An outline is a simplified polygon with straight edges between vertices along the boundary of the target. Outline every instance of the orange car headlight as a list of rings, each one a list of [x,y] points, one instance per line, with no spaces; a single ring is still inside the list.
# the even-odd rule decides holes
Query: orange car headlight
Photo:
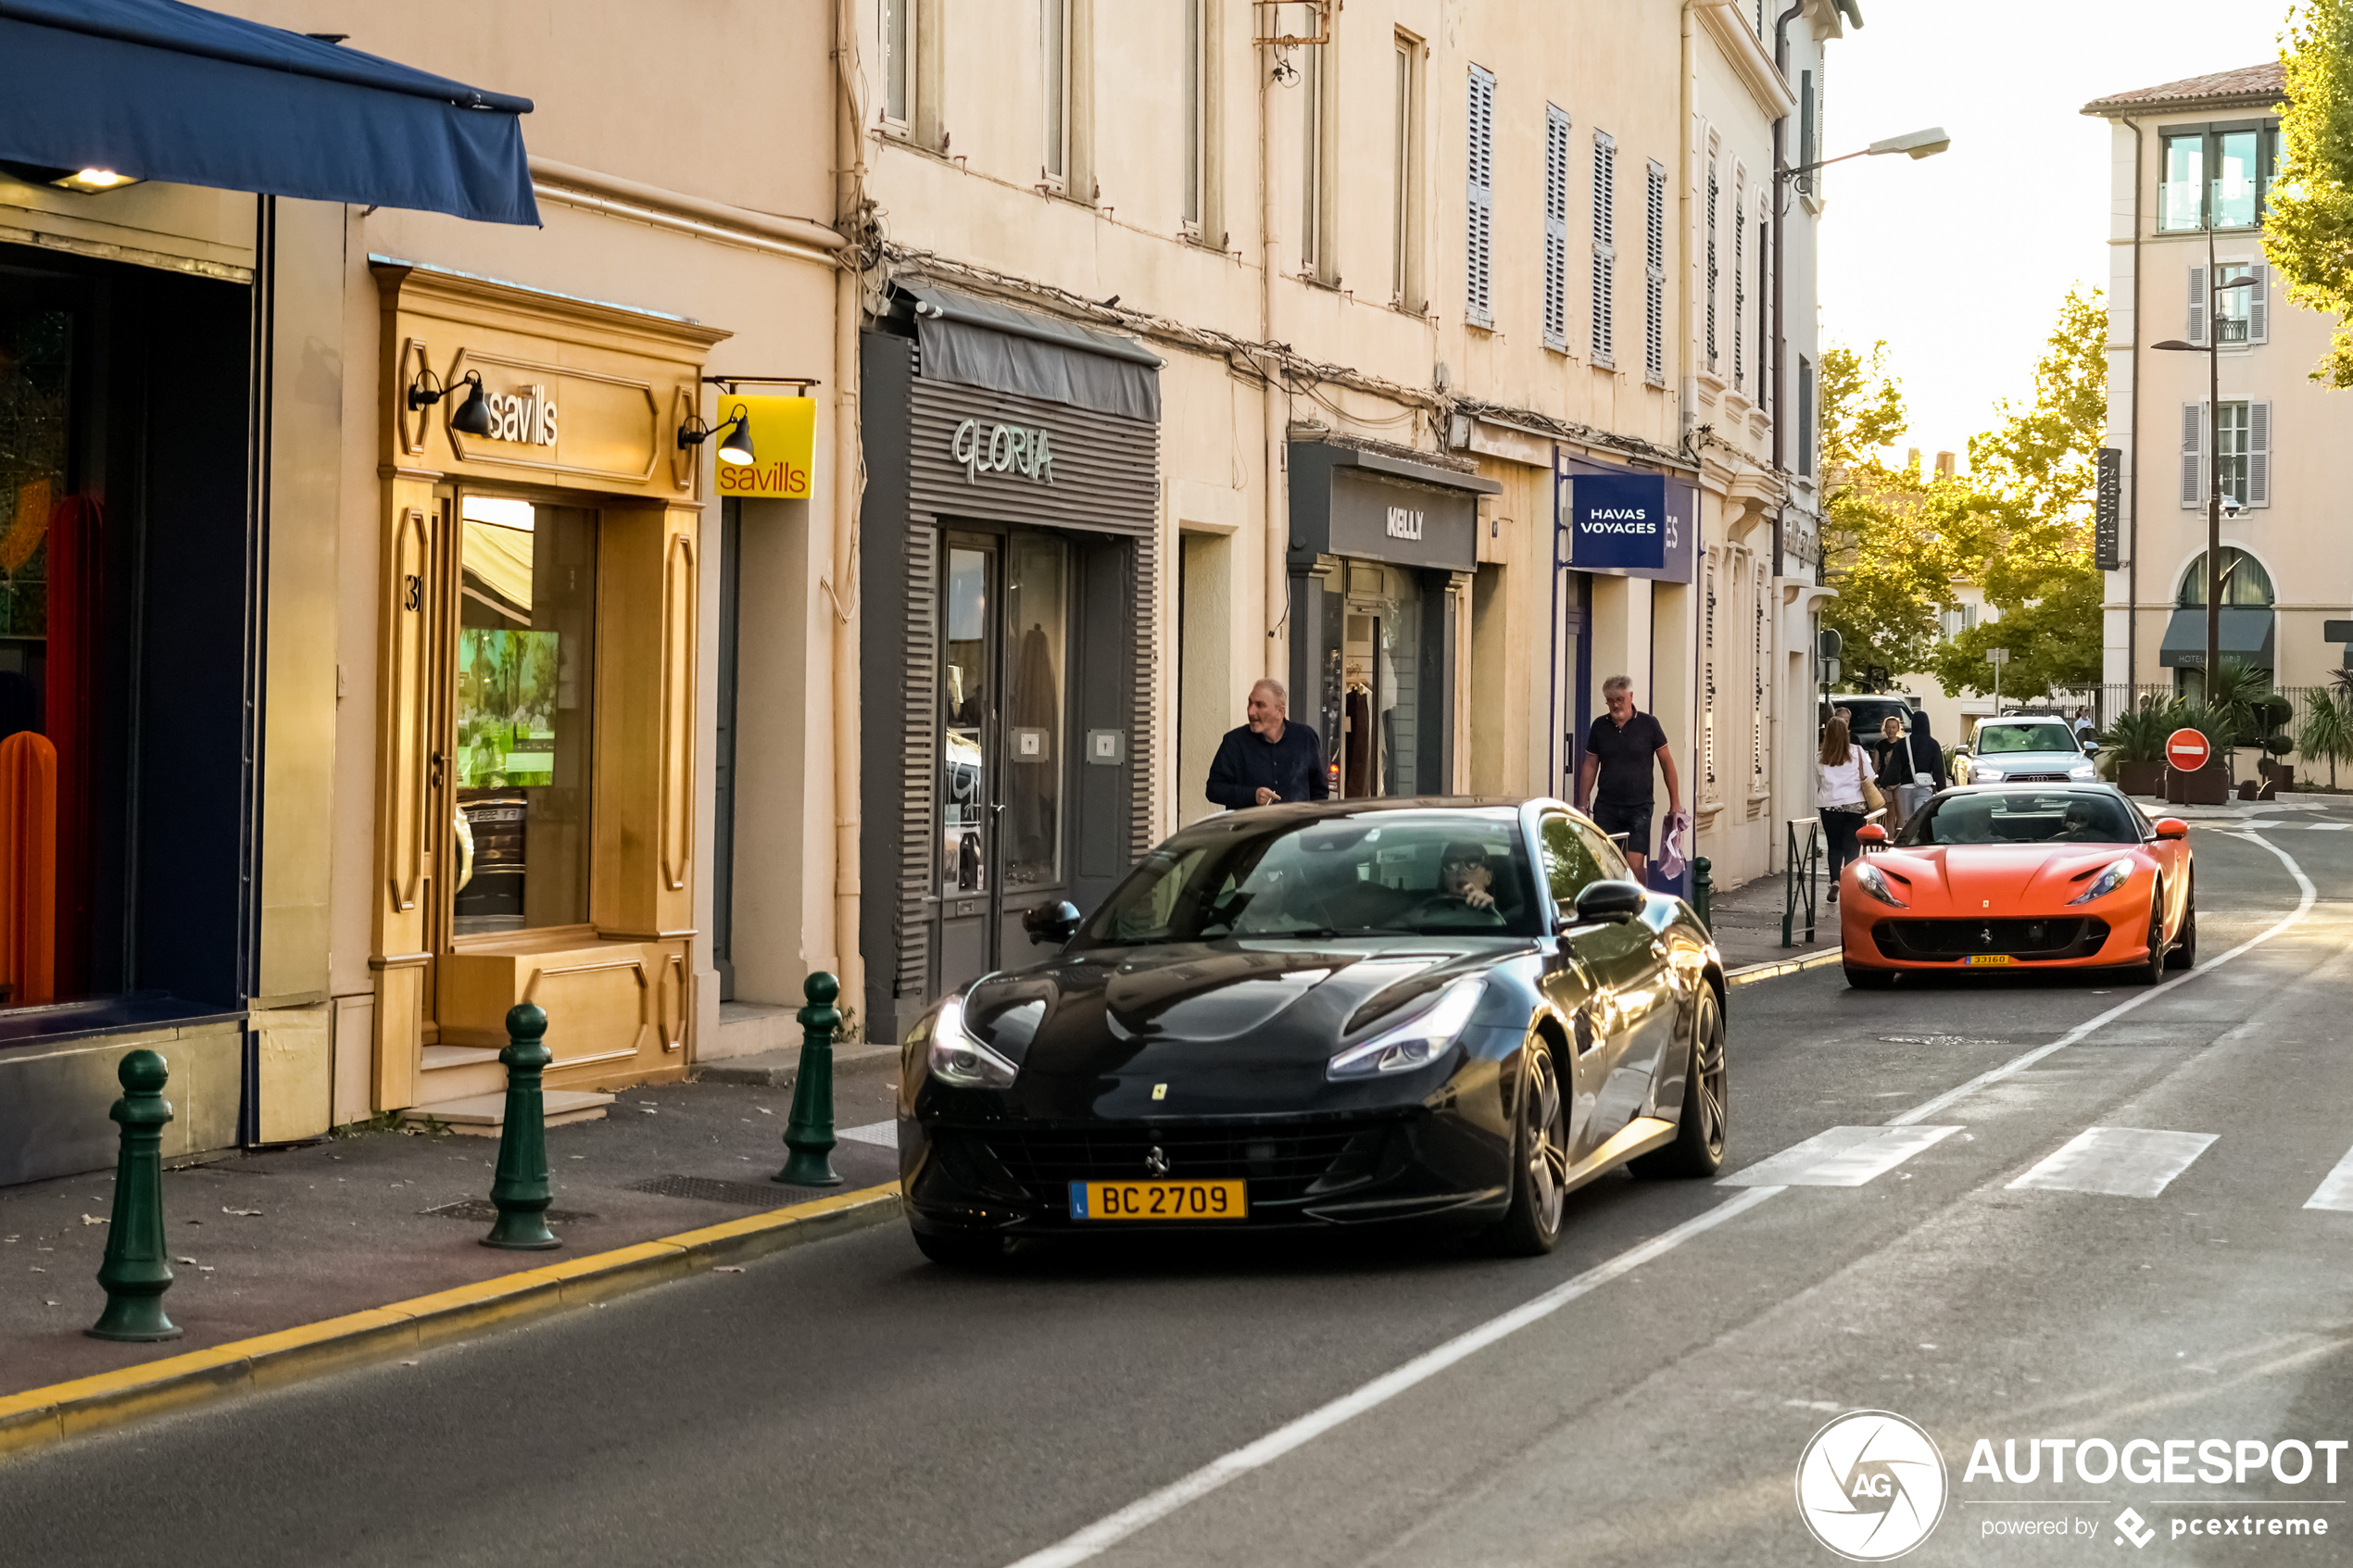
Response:
[[[2129,859],[2120,859],[2104,867],[2086,889],[2070,901],[2070,907],[2089,903],[2115,891],[2128,881],[2134,868],[2133,862]]]
[[[1877,900],[1891,907],[1906,908],[1905,901],[1897,897],[1886,879],[1877,868],[1866,862],[1857,862],[1856,868],[1856,885],[1861,891]]]

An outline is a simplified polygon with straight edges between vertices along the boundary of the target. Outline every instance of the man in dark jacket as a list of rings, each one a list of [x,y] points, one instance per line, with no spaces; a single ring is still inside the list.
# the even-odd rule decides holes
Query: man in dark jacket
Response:
[[[1330,790],[1318,735],[1311,728],[1287,720],[1287,691],[1280,682],[1265,678],[1252,685],[1247,704],[1248,722],[1224,734],[1209,771],[1206,795],[1214,804],[1236,809],[1283,802],[1327,798]]]

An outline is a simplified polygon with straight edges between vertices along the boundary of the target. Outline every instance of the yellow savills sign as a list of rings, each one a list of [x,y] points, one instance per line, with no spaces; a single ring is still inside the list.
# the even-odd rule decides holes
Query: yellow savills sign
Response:
[[[730,462],[724,455],[716,455],[720,442],[712,441],[716,490],[723,496],[804,499],[811,497],[815,400],[805,396],[722,396],[712,428],[723,432],[739,413],[746,416],[752,460],[747,463]]]

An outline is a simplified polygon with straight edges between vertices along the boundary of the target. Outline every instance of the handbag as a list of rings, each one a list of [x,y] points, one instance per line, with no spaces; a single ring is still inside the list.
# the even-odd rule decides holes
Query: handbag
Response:
[[[1886,806],[1886,800],[1875,781],[1858,759],[1856,763],[1857,775],[1861,783],[1863,799],[1866,812],[1883,810]]]

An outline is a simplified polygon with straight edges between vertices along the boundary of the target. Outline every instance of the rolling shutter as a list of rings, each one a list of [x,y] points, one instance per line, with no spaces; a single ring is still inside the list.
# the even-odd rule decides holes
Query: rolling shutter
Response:
[[[1609,136],[1596,131],[1593,143],[1592,234],[1592,362],[1599,367],[1615,368],[1614,307],[1615,247],[1614,243],[1615,176],[1615,141]]]
[[[1492,146],[1495,79],[1485,68],[1471,67],[1468,82],[1466,182],[1468,185],[1466,268],[1466,317],[1470,323],[1491,329]]]
[[[2184,508],[2195,508],[2201,502],[2204,490],[2201,458],[2206,420],[2203,405],[2196,403],[2186,403],[2182,406],[2183,420],[2181,451],[2181,505]]]
[[[2206,315],[2208,300],[2206,266],[2198,265],[2188,268],[2188,342],[2202,345],[2206,343]]]
[[[2247,483],[2244,504],[2249,508],[2266,508],[2270,505],[2269,485],[2271,405],[2267,400],[2248,403]]]
[[[937,823],[934,812],[937,734],[939,722],[936,672],[938,633],[938,529],[920,524],[911,529],[906,543],[904,587],[906,636],[901,709],[905,752],[901,772],[900,867],[896,914],[894,997],[927,997],[930,984],[930,900],[937,889]]]
[[[1158,841],[1154,829],[1158,773],[1154,764],[1159,711],[1154,696],[1158,680],[1158,534],[1157,531],[1135,535],[1130,555],[1131,599],[1137,622],[1131,675],[1130,800],[1130,856],[1139,861]]]
[[[1570,123],[1567,115],[1556,107],[1548,106],[1545,158],[1545,192],[1543,329],[1546,347],[1566,352],[1566,297],[1567,186]]]

